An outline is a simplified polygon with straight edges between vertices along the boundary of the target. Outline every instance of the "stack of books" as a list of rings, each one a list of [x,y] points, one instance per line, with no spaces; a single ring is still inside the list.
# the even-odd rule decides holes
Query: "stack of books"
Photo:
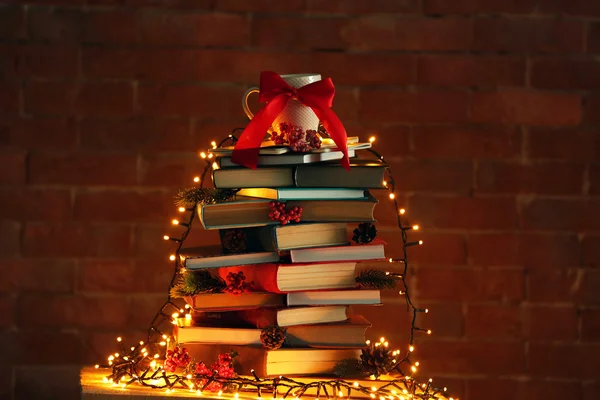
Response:
[[[368,189],[384,188],[385,165],[352,158],[350,172],[340,165],[341,151],[303,154],[290,153],[266,155],[261,152],[257,170],[238,167],[226,155],[218,159],[219,167],[213,173],[214,187],[240,189],[233,201],[198,206],[198,214],[205,230],[219,230],[222,241],[231,228],[242,232],[245,240],[243,252],[226,252],[226,242],[222,248],[201,247],[182,249],[180,255],[187,271],[208,270],[213,275],[225,279],[232,273],[244,272],[245,282],[253,282],[249,290],[240,294],[222,293],[200,293],[185,299],[192,308],[193,325],[175,327],[174,335],[177,342],[186,348],[197,361],[213,362],[219,354],[236,350],[239,354],[236,365],[236,373],[249,374],[253,369],[259,376],[330,375],[336,363],[343,358],[358,358],[365,345],[365,333],[370,324],[363,316],[352,314],[351,305],[377,305],[381,303],[380,291],[360,289],[356,283],[356,266],[359,261],[385,259],[384,244],[350,245],[349,236],[358,223],[374,222],[373,213],[377,201],[369,194]],[[283,224],[269,216],[272,201],[285,203],[286,209],[302,207],[301,221]],[[281,348],[269,351],[261,341],[261,330],[273,324],[286,329],[286,338]]]

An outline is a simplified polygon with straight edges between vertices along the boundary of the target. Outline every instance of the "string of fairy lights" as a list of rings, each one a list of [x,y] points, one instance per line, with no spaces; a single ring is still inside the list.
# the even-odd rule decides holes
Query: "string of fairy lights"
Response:
[[[239,376],[222,377],[217,374],[205,375],[194,373],[175,373],[166,371],[162,364],[165,353],[170,344],[172,326],[182,319],[191,319],[191,307],[186,304],[182,309],[170,294],[151,321],[146,339],[131,347],[126,347],[121,337],[116,338],[119,351],[108,356],[107,363],[95,367],[110,369],[110,373],[103,378],[106,383],[124,388],[134,383],[147,387],[172,392],[177,389],[190,391],[202,396],[205,389],[214,381],[228,388],[228,393],[218,392],[218,396],[229,394],[236,399],[241,395],[255,395],[258,400],[268,394],[274,399],[280,397],[285,399],[291,396],[297,399],[307,395],[318,397],[322,394],[326,399],[351,397],[353,392],[378,400],[394,399],[401,400],[416,399],[427,400],[446,399],[447,388],[436,388],[431,379],[424,383],[420,383],[412,377],[418,370],[419,362],[412,360],[415,349],[414,342],[417,331],[431,335],[431,331],[417,325],[418,314],[427,313],[429,309],[416,307],[411,298],[406,278],[408,271],[408,247],[422,245],[422,241],[408,241],[408,231],[419,229],[418,225],[407,226],[403,220],[406,211],[399,206],[395,193],[396,186],[391,167],[387,164],[384,185],[397,213],[397,223],[402,238],[402,257],[387,259],[390,265],[402,264],[402,272],[393,274],[398,277],[401,287],[398,293],[404,297],[407,309],[412,315],[408,347],[403,357],[395,362],[393,369],[394,379],[380,382],[379,387],[345,379],[319,380],[307,382],[284,377],[262,378],[253,373],[253,378]],[[171,289],[185,270],[180,254],[183,245],[190,232],[196,216],[196,206],[190,207],[179,207],[178,211],[188,218],[173,219],[171,224],[184,228],[179,237],[165,235],[163,239],[177,244],[176,252],[168,257],[174,263],[174,273],[168,288]],[[219,166],[212,152],[201,152],[199,157],[207,162],[201,176],[193,178],[203,188],[207,174]],[[211,142],[212,150],[229,144],[235,146],[237,129],[219,143]],[[383,164],[385,158],[371,147],[369,152]],[[390,346],[382,337],[376,345]],[[404,366],[409,366],[410,373],[404,370]],[[372,143],[376,140],[372,137],[368,140]],[[395,354],[402,353],[396,349]]]

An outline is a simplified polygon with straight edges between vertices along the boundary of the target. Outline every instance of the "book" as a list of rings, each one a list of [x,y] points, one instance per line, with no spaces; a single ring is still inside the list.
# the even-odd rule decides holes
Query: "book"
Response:
[[[320,324],[325,323],[345,321],[350,317],[348,306],[334,305],[336,306],[300,307],[276,309],[265,308],[245,310],[235,312],[237,317],[241,320],[259,328],[263,328],[270,325],[276,325],[284,327],[298,325]]]
[[[177,343],[183,344],[190,343],[219,344],[254,346],[263,346],[260,339],[261,329],[251,328],[238,328],[222,327],[200,326],[181,327],[175,326],[173,330],[173,335]]]
[[[329,163],[299,165],[292,167],[281,166],[277,167],[264,167],[255,169],[239,168],[215,169],[212,175],[215,188],[268,188],[291,187],[354,188],[368,189],[373,188],[384,188],[384,176],[387,165],[385,164],[357,160],[350,164],[350,170],[346,170],[341,164]]]
[[[262,247],[266,251],[279,251],[303,248],[339,245],[347,243],[346,234],[346,223],[303,223],[296,224],[269,226],[261,228],[258,233],[258,238]]]
[[[337,261],[352,261],[375,260],[385,259],[384,243],[379,242],[363,245],[352,245],[324,247],[317,248],[297,249],[290,250],[290,258],[292,263],[330,262]]]
[[[313,347],[321,348],[326,347],[332,348],[347,347],[364,347],[366,329],[372,325],[361,315],[354,315],[344,322],[310,325],[299,325],[287,327],[284,347],[298,347],[302,348]],[[201,326],[179,327],[175,326],[173,333],[177,343],[205,343],[239,345],[256,346],[263,346],[260,339],[261,329],[253,328],[246,328]]]
[[[183,264],[187,269],[192,270],[223,267],[228,266],[275,262],[279,261],[279,254],[275,251],[254,252],[237,254],[223,254],[221,246],[204,246],[200,247],[185,248],[180,250],[180,257]]]
[[[324,263],[302,264],[262,264],[246,267],[235,267],[220,268],[217,272],[223,279],[231,272],[243,272],[247,282],[254,281],[254,289],[274,293],[283,293],[295,291],[356,288],[355,273],[356,263],[352,262],[345,263]]]
[[[238,195],[275,200],[329,200],[334,199],[338,200],[351,199],[366,199],[365,192],[363,189],[329,188],[244,188],[238,191]]]
[[[202,361],[209,365],[218,359],[219,354],[235,351],[240,354],[234,360],[234,370],[241,375],[251,375],[253,370],[258,376],[303,375],[332,375],[336,363],[340,360],[346,358],[359,358],[361,353],[361,349],[285,349],[269,350],[258,347],[223,345],[198,343],[188,343],[186,347],[191,357],[198,361]]]
[[[236,200],[213,204],[201,204],[197,206],[200,220],[205,229],[219,229],[249,227],[279,224],[279,221],[272,220],[269,216],[271,200],[237,196]],[[286,208],[301,207],[302,211],[301,222],[374,222],[373,213],[377,200],[371,196],[364,200],[298,200],[286,202]]]
[[[262,307],[271,307],[284,306],[286,297],[279,294],[259,292],[253,292],[240,295],[236,295],[225,293],[215,293],[197,294],[193,296],[189,296],[185,298],[186,303],[191,306],[193,312],[204,311],[226,311],[257,308]]]
[[[290,293],[287,294],[287,304],[289,307],[294,306],[306,306],[335,305],[347,305],[360,304],[377,305],[381,304],[380,290],[342,290],[338,291],[305,291]]]
[[[370,322],[360,315],[353,315],[346,321],[322,324],[308,325],[301,325],[291,326],[286,328],[287,335],[284,346],[295,347],[307,347],[328,348],[351,347],[364,347],[366,338],[366,330],[371,326]]]
[[[339,160],[343,158],[343,153],[340,151],[328,151],[330,152],[308,153],[288,153],[280,155],[259,155],[257,161],[257,166],[276,165],[292,165],[313,163],[320,162]],[[221,157],[216,161],[220,168],[236,168],[241,166],[231,161],[231,157]],[[355,151],[349,148],[348,153],[349,157],[355,157]]]

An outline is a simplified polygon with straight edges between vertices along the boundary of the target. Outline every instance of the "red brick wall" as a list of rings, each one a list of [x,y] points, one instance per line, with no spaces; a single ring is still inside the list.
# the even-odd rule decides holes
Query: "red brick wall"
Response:
[[[352,135],[378,134],[377,147],[393,166],[399,186],[398,196],[411,221],[421,224],[425,246],[411,250],[413,292],[417,303],[432,309],[421,321],[434,335],[418,342],[417,353],[423,375],[448,384],[453,393],[466,400],[532,399],[589,400],[600,398],[600,195],[600,62],[600,2],[593,0],[254,0],[31,0],[0,5],[0,254],[0,398],[65,398],[76,395],[77,365],[105,357],[118,333],[137,341],[165,295],[172,269],[167,259],[171,248],[160,240],[175,212],[171,199],[176,190],[190,185],[201,167],[195,152],[245,122],[239,100],[246,87],[257,83],[260,69],[271,69],[283,73],[316,71],[333,78],[338,90],[334,108]],[[403,315],[402,301],[397,299],[370,313],[376,336],[385,333],[404,349],[405,325],[392,332],[389,311]],[[394,244],[390,203],[382,198],[379,215],[384,238]]]

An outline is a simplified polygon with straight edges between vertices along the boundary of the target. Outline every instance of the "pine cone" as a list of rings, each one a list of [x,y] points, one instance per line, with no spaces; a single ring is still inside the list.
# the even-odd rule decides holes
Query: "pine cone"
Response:
[[[392,353],[386,346],[371,344],[369,348],[363,349],[360,357],[363,367],[368,374],[378,377],[387,373],[395,366]]]
[[[286,336],[286,329],[275,325],[271,325],[262,329],[260,339],[264,347],[270,350],[275,350],[280,348],[283,344],[285,340]]]
[[[245,251],[247,247],[246,245],[247,235],[243,230],[239,229],[229,229],[223,234],[222,241],[223,248],[229,253],[239,253]]]
[[[360,223],[357,228],[353,231],[353,236],[352,240],[359,244],[367,244],[374,240],[377,234],[377,230],[374,224],[368,223]]]

